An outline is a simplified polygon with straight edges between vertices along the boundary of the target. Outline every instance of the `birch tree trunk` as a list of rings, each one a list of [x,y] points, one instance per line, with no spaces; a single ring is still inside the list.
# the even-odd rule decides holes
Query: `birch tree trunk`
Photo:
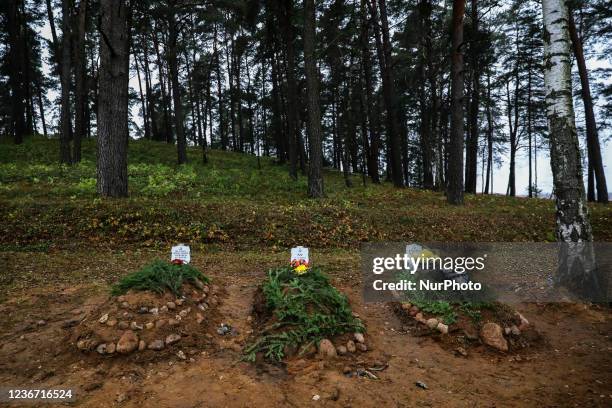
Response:
[[[582,174],[580,151],[576,130],[572,98],[570,50],[570,40],[568,28],[568,9],[564,0],[543,0],[544,38],[544,72],[546,104],[550,139],[550,153],[556,203],[556,231],[557,239],[561,244],[558,274],[556,278],[557,283],[584,297],[591,297],[599,288],[593,247],[591,242],[593,238],[585,196]]]
[[[128,93],[129,71],[129,47],[128,8],[125,0],[102,0],[100,10],[100,57],[99,80],[98,115],[98,145],[97,186],[99,194],[103,196],[116,197],[127,196],[128,190],[127,157],[128,131]]]

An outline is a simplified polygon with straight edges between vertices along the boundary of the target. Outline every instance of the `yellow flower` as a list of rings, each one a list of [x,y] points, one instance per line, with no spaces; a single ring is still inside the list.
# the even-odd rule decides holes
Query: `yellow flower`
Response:
[[[305,273],[309,269],[304,265],[298,265],[294,270],[294,271],[297,275],[301,275]]]

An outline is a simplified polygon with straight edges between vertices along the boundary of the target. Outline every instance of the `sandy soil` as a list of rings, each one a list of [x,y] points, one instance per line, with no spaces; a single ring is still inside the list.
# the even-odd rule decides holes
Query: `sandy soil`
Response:
[[[242,262],[207,265],[208,272],[227,293],[218,307],[218,317],[210,324],[229,323],[238,330],[236,335],[214,337],[185,362],[168,353],[165,358],[139,359],[120,357],[105,357],[79,352],[69,340],[72,328],[63,328],[67,321],[95,309],[108,300],[106,286],[95,283],[51,285],[10,294],[0,307],[0,385],[36,388],[73,388],[76,393],[76,406],[89,407],[235,407],[322,406],[359,407],[612,407],[612,329],[610,309],[581,305],[520,305],[516,308],[528,318],[545,340],[540,346],[509,354],[498,353],[483,346],[469,349],[467,357],[457,355],[431,337],[416,335],[397,318],[389,304],[363,304],[356,272],[333,272],[334,282],[350,299],[354,309],[367,324],[369,351],[325,362],[316,358],[294,359],[282,365],[254,365],[240,361],[240,350],[249,335],[252,298],[266,268],[252,268]],[[378,380],[344,375],[345,366],[351,369],[385,366],[383,371],[374,371]],[[427,384],[427,390],[416,386],[417,381]],[[45,326],[35,323],[45,318]]]

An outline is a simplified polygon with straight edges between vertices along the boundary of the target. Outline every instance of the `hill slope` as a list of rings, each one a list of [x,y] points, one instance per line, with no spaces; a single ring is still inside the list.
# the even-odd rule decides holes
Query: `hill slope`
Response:
[[[229,249],[251,249],[259,247],[287,247],[298,244],[319,248],[356,248],[363,241],[550,241],[554,239],[554,202],[547,200],[478,195],[467,195],[465,207],[449,207],[442,193],[410,189],[394,189],[390,184],[362,186],[361,177],[354,176],[354,188],[345,188],[341,173],[329,170],[325,172],[327,198],[317,201],[306,198],[306,177],[301,175],[297,182],[291,181],[285,167],[268,158],[259,159],[250,155],[218,151],[208,152],[209,164],[201,165],[199,148],[189,148],[190,164],[179,168],[175,164],[175,146],[145,141],[130,141],[129,156],[130,198],[121,200],[105,200],[97,198],[95,192],[95,145],[91,140],[85,143],[82,163],[71,167],[56,165],[57,141],[31,140],[21,146],[2,145],[0,156],[0,215],[4,221],[0,227],[0,248],[20,250],[102,245],[106,247],[164,247],[169,243],[179,241]],[[609,207],[595,204],[591,209],[595,238],[602,241],[612,241],[612,212]]]

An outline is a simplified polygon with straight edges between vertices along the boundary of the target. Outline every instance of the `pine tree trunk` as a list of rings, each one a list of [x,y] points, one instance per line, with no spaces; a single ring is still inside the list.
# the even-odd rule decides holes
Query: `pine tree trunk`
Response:
[[[469,132],[466,149],[466,169],[465,192],[475,194],[476,190],[478,151],[478,136],[479,130],[478,123],[478,119],[480,96],[480,68],[478,64],[478,51],[480,46],[476,40],[478,39],[478,0],[471,0],[471,15],[473,38],[473,42],[470,47],[470,58],[472,74],[472,83],[469,118]]]
[[[187,163],[186,138],[184,131],[183,114],[183,109],[181,95],[181,90],[179,82],[177,47],[178,34],[177,29],[178,22],[176,16],[175,2],[171,0],[168,18],[169,28],[168,64],[171,78],[173,103],[174,107],[174,121],[177,144],[177,159],[179,165]]]
[[[390,154],[390,163],[391,175],[393,182],[396,187],[400,187],[404,186],[401,155],[401,142],[398,125],[397,112],[397,99],[395,94],[392,70],[390,34],[385,0],[378,0],[380,8],[380,18],[382,38],[382,58],[380,62],[383,87],[383,96],[387,111],[387,127],[388,143]],[[378,25],[376,12],[372,12],[375,27]]]
[[[421,0],[419,6],[420,22],[423,35],[420,44],[420,59],[418,69],[420,82],[419,83],[420,125],[420,133],[422,169],[423,174],[422,183],[423,188],[428,189],[433,189],[434,185],[433,174],[433,153],[432,134],[433,112],[429,102],[426,97],[426,90],[428,76],[433,74],[429,71],[432,69],[431,58],[432,49],[431,38],[431,14],[432,8],[430,0]],[[431,88],[430,92],[432,99],[436,92],[436,88]]]
[[[572,96],[570,54],[570,41],[568,29],[568,21],[569,15],[567,5],[564,0],[543,0],[544,36],[544,67],[545,93],[550,141],[550,153],[557,212],[556,217],[557,224],[556,233],[558,241],[564,244],[561,248],[560,261],[556,282],[584,295],[598,289],[593,248],[591,242],[593,238],[584,191],[579,144],[575,124]]]
[[[289,173],[292,179],[297,180],[298,140],[298,101],[297,94],[298,90],[295,75],[295,53],[294,46],[295,30],[292,22],[293,8],[294,10],[293,0],[285,0],[283,8],[283,12],[280,17],[285,45],[286,66],[285,66],[287,86],[287,123],[288,133],[287,137],[289,141],[288,145],[290,166]]]
[[[465,0],[453,0],[452,35],[451,76],[451,129],[447,178],[448,179],[447,194],[447,199],[450,204],[457,205],[463,205],[463,159],[464,137],[464,113],[463,109],[464,77],[464,69],[462,49],[463,45],[463,24],[465,9]]]
[[[70,164],[72,159],[70,140],[72,134],[71,119],[70,93],[71,83],[71,65],[72,59],[71,46],[72,42],[70,29],[71,25],[71,13],[69,0],[62,0],[62,39],[60,63],[61,67],[60,74],[61,100],[60,117],[60,162]]]
[[[222,150],[227,150],[228,146],[227,134],[225,120],[225,116],[223,110],[223,92],[221,70],[221,64],[220,53],[217,46],[218,40],[217,26],[215,24],[213,42],[213,52],[215,59],[215,66],[216,70],[215,72],[217,83],[218,114],[219,118],[219,124],[218,128],[220,141]]]
[[[100,9],[100,57],[99,80],[98,115],[98,149],[97,182],[98,192],[101,196],[118,197],[127,196],[128,190],[127,157],[128,131],[128,94],[129,72],[129,32],[128,17],[129,11],[124,0],[101,0]]]
[[[87,98],[86,75],[85,40],[85,29],[87,6],[87,0],[80,0],[78,10],[77,18],[75,21],[75,58],[75,128],[73,144],[73,157],[72,161],[76,163],[81,161],[81,142],[86,132],[85,117]]]
[[[374,101],[372,86],[372,68],[369,44],[369,33],[370,23],[367,17],[366,0],[360,0],[361,30],[361,59],[365,90],[364,88],[367,124],[369,132],[370,144],[368,151],[368,172],[373,183],[380,184],[379,165],[379,136],[374,125],[373,105]]]
[[[308,118],[309,156],[308,193],[311,198],[319,198],[324,196],[324,188],[322,174],[322,141],[319,100],[319,73],[316,60],[315,51],[315,33],[316,17],[314,0],[304,0],[304,54],[308,107]]]
[[[585,61],[583,46],[582,41],[576,29],[571,11],[569,14],[569,30],[573,46],[574,54],[578,68],[581,85],[581,94],[584,106],[588,149],[590,153],[588,159],[594,173],[597,192],[597,201],[603,203],[608,203],[608,193],[600,145],[591,94],[588,73]]]
[[[9,83],[11,91],[11,125],[15,144],[22,144],[26,130],[25,118],[24,91],[21,65],[23,60],[21,57],[24,52],[22,39],[20,33],[23,31],[20,26],[21,20],[19,10],[19,2],[12,0],[8,2],[8,17],[7,26],[9,45],[8,57],[9,65]]]

